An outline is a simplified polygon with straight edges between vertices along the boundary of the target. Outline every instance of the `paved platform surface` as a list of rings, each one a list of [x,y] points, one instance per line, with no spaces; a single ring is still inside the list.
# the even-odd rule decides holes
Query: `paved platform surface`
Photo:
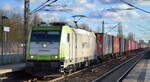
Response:
[[[25,68],[25,63],[22,63],[18,64],[14,64],[8,65],[0,66],[0,74],[3,74],[17,71],[21,70]]]
[[[124,82],[150,82],[150,53],[147,53],[144,57],[132,70],[123,81]]]

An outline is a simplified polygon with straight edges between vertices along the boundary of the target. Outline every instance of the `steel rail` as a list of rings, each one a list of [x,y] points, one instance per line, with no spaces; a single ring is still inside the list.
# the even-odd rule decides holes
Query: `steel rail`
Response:
[[[140,63],[140,61],[144,56],[143,54],[130,68],[116,81],[118,82],[122,82],[123,80],[130,72],[136,65],[139,61]]]
[[[105,73],[101,76],[91,82],[100,82],[98,81],[102,80],[108,76],[112,73],[116,71],[123,66],[136,58],[140,56],[138,55],[136,56],[132,58],[131,58],[123,63],[115,67],[111,70]],[[139,61],[142,57],[143,59],[144,54],[142,54],[142,56],[135,62],[137,63],[136,64],[134,63],[136,65],[138,63],[137,61]],[[120,80],[119,80],[116,82],[120,82],[120,81],[122,79],[120,78],[119,77]],[[146,52],[144,51],[142,52],[141,53]],[[131,66],[129,69],[131,70]],[[123,77],[123,76],[122,75],[122,77]],[[139,53],[139,54],[140,54],[140,53]]]

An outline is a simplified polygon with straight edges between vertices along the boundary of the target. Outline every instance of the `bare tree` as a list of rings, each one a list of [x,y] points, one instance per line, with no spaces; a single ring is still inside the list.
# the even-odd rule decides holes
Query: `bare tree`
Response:
[[[39,23],[40,25],[41,20],[39,16],[39,13],[35,13],[31,18],[32,18],[31,21],[31,27],[34,26],[38,26]]]
[[[11,11],[7,11],[7,12],[1,9],[0,10],[0,18],[3,16],[7,16],[9,18],[4,20],[3,21],[3,25],[6,26],[10,27],[10,32],[7,33],[7,41],[10,42],[23,42],[24,40],[23,29],[24,31],[23,26],[23,14],[17,13],[15,13]],[[1,35],[2,37],[2,25],[1,18],[0,21],[0,38],[2,41]]]

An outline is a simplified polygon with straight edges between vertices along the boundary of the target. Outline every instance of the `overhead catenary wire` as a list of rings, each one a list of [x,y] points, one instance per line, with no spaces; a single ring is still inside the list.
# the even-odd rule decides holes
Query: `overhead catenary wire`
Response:
[[[43,11],[47,11],[50,12],[48,11],[55,12],[68,12],[73,10],[70,9],[43,9]]]
[[[140,24],[133,24],[136,29],[135,30],[140,29],[138,31],[141,30],[140,28],[142,28],[143,31],[150,31],[150,29],[147,28]],[[139,28],[139,27],[141,27]]]
[[[57,1],[59,0],[52,0],[54,1],[50,0],[47,0],[47,1],[43,3],[38,7],[32,11],[31,10],[30,15],[34,13],[39,11],[40,10],[44,8],[48,5],[50,5],[56,2]],[[50,3],[48,3],[49,1]],[[50,1],[51,1],[52,2],[50,2]]]
[[[146,34],[150,32],[150,30],[148,30],[144,28],[142,26],[143,25],[138,25],[140,24],[136,25],[136,26],[141,27],[140,28],[137,28],[136,27],[137,31],[140,31],[143,35],[143,33],[147,33]],[[142,30],[140,29],[141,28],[143,28]]]
[[[145,13],[150,14],[150,12],[146,10],[143,9],[138,7],[130,3],[126,2],[127,1],[119,0],[124,3],[136,9],[140,10],[141,11],[145,12]],[[146,31],[140,31],[140,32],[144,32],[144,34],[147,34],[145,33],[147,31],[147,32],[150,31],[150,29],[148,29],[142,26],[142,28],[144,28]],[[141,25],[140,26],[138,25],[139,27],[141,27]],[[148,31],[147,31],[148,30]]]
[[[108,33],[114,30],[120,23],[119,23],[114,26],[112,26],[114,27],[105,33]]]
[[[138,25],[138,26],[143,28],[144,29],[148,31],[150,31],[150,29],[147,28],[139,24]]]
[[[122,2],[130,6],[135,8],[136,9],[140,10],[146,13],[150,14],[150,12],[141,8],[138,7],[134,5],[123,0],[119,0]]]
[[[50,1],[48,0],[47,1],[43,3],[38,7],[29,13],[31,14],[35,13],[37,11],[42,7],[48,2]]]
[[[105,12],[109,11],[110,12],[114,12],[124,10],[133,10],[135,8],[129,8],[123,9],[117,8],[113,8],[105,9],[105,7],[102,11],[102,13],[98,13],[99,16],[102,17],[104,17],[102,16],[106,13]],[[113,27],[112,29],[107,32],[105,33],[107,33],[113,30],[116,26],[120,24],[119,22],[118,24]],[[105,28],[101,29],[104,30],[104,29]]]
[[[134,8],[144,12],[148,14],[150,14],[150,12],[141,8],[138,7],[130,3],[123,0],[119,0],[122,2]],[[142,26],[142,28],[144,28],[146,30],[150,30],[150,29],[148,29]],[[141,25],[140,26],[141,28]]]

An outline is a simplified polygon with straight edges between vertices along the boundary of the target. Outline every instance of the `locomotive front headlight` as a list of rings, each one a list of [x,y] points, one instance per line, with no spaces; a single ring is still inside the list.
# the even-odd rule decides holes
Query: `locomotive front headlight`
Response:
[[[59,56],[55,56],[55,59],[59,58],[57,57]]]
[[[43,44],[43,47],[46,48],[47,46],[47,44]]]
[[[33,57],[35,56],[31,56],[31,59],[35,58]]]

